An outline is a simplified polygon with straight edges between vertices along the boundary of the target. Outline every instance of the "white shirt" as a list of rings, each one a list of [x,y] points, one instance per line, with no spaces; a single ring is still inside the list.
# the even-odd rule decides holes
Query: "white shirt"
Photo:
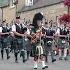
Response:
[[[30,36],[30,31],[27,27],[27,34],[29,34]]]
[[[60,28],[58,28],[55,34],[61,35],[60,34]]]
[[[13,31],[16,32],[16,26],[14,25],[12,25],[12,33]]]
[[[14,25],[12,25],[12,32],[16,32],[16,26]],[[27,30],[27,34],[30,34],[30,30],[28,28]]]
[[[0,27],[0,32],[2,32],[2,27]]]

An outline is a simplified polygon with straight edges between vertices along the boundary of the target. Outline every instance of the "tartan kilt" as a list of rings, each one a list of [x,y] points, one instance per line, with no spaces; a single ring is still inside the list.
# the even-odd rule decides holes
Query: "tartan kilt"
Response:
[[[10,38],[8,37],[2,37],[1,42],[2,40],[2,48],[5,48],[10,47]]]
[[[16,48],[17,43],[16,38],[12,37],[11,37],[10,38],[11,50],[15,50]]]
[[[17,49],[18,47],[18,50],[23,50],[21,49],[27,50],[28,45],[29,47],[28,41],[25,41],[25,38],[16,38],[16,40],[15,45]]]
[[[60,48],[68,48],[69,46],[69,45],[66,39],[60,39],[59,37],[57,44],[59,49]]]
[[[0,37],[0,48],[2,48],[2,41]]]
[[[32,55],[35,56],[44,55],[44,49],[41,45],[35,44],[33,44],[32,47]]]
[[[15,49],[22,50],[24,46],[23,39],[24,38],[16,38],[15,41]]]
[[[36,55],[38,55],[39,56],[44,54],[43,47],[41,45],[37,45],[39,46],[36,46]]]

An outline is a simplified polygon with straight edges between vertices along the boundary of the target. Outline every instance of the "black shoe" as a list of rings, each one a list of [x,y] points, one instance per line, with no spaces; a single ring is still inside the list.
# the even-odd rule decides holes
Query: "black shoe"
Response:
[[[49,67],[47,66],[46,66],[41,69],[45,69]]]
[[[62,57],[60,57],[59,60],[62,60]]]
[[[15,63],[18,63],[18,61],[15,61]]]
[[[8,56],[7,59],[10,59],[10,56]]]
[[[4,59],[3,57],[2,60]]]
[[[4,59],[2,56],[2,61]]]
[[[69,59],[67,58],[66,56],[64,59],[65,61]]]
[[[27,62],[25,61],[27,60],[23,60],[23,63]]]
[[[38,69],[36,68],[35,68],[33,69]]]
[[[53,59],[52,62],[55,62],[56,60],[57,59]]]

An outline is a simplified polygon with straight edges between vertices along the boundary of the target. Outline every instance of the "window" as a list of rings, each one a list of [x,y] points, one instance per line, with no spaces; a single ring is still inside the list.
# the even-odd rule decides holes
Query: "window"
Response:
[[[14,5],[18,4],[18,0],[14,0],[13,4],[14,2]]]
[[[33,0],[30,0],[30,1],[29,5],[32,6],[33,4]]]
[[[25,6],[29,6],[29,0],[25,0]]]
[[[13,8],[15,7],[14,2],[15,4],[15,0],[10,0],[10,7]]]
[[[25,6],[32,6],[33,4],[33,0],[25,0]]]

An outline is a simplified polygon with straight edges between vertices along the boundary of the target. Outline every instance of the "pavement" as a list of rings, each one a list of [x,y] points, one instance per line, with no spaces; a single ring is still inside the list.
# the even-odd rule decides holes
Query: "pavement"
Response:
[[[22,62],[22,58],[19,58],[19,55],[18,58],[18,63],[15,63],[14,58],[14,56],[11,52],[10,56],[12,57],[8,60],[6,58],[6,54],[4,55],[4,59],[2,60],[0,56],[0,70],[34,70],[33,67],[33,58],[31,56],[30,59],[25,63]],[[49,68],[44,70],[70,70],[70,56],[69,57],[68,56],[69,60],[65,61],[66,60],[59,60],[57,56],[56,57],[57,61],[53,63],[51,61],[51,57],[49,55],[48,59],[48,63],[45,64],[48,65]],[[39,61],[38,65],[38,69],[36,70],[42,70],[41,61]]]

